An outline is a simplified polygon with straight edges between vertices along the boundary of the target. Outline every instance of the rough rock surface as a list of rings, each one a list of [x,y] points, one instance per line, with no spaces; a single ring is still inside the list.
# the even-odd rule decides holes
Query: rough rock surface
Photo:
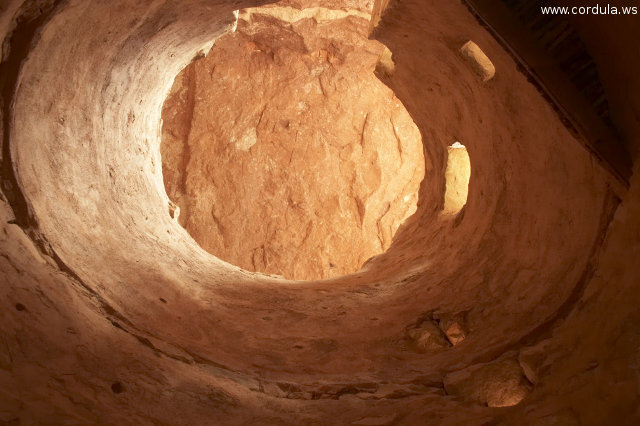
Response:
[[[416,214],[397,232],[392,246],[356,274],[318,282],[291,282],[237,269],[204,251],[177,222],[162,181],[159,134],[162,105],[176,74],[234,24],[233,10],[256,5],[234,1],[65,0],[35,23],[21,15],[0,19],[6,60],[0,63],[3,168],[0,196],[0,422],[11,424],[220,424],[323,425],[328,424],[473,425],[640,425],[639,371],[640,323],[640,165],[637,161],[629,192],[612,195],[607,176],[503,49],[460,1],[404,0],[395,3],[375,33],[393,51],[394,71],[387,79],[423,134],[426,167]],[[599,16],[581,18],[611,94],[613,120],[635,153],[640,145],[640,51],[635,49],[640,27],[637,17]],[[448,146],[457,139],[466,145],[473,167],[466,206],[454,216],[442,214]],[[416,351],[407,346],[407,330],[426,318],[454,341],[462,337],[450,321],[459,322],[465,340],[437,351]],[[483,84],[458,49],[469,39],[476,41],[496,67],[496,77]],[[30,12],[54,1],[9,1],[10,6],[29,3]]]
[[[446,376],[443,381],[445,389],[448,393],[456,396],[483,404],[489,407],[504,407],[517,405],[528,394],[531,388],[518,362],[514,359],[513,354],[507,354],[498,360],[488,364],[478,364],[463,370],[457,371]]]
[[[323,279],[358,271],[364,261],[387,250],[399,225],[415,211],[419,185],[424,176],[424,159],[419,131],[398,99],[373,73],[385,46],[367,39],[368,22],[356,16],[320,21],[288,9],[269,7],[242,14],[236,31],[221,38],[206,57],[195,61],[179,74],[164,106],[162,152],[164,181],[169,197],[180,206],[179,221],[203,248],[220,258],[248,270],[281,275],[290,279]],[[276,18],[285,14],[290,23]]]

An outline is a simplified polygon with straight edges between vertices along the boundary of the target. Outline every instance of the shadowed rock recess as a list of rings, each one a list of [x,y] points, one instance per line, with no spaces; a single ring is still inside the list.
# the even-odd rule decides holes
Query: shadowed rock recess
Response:
[[[640,423],[640,286],[640,181],[637,174],[622,183],[565,117],[575,112],[559,107],[514,49],[466,5],[483,1],[395,0],[372,3],[355,0],[288,0],[270,6],[246,1],[6,0],[0,3],[1,177],[0,216],[0,422],[9,424],[432,425],[629,425]],[[635,160],[640,142],[639,20],[638,16],[573,16],[569,21],[593,58],[608,101],[612,131]]]

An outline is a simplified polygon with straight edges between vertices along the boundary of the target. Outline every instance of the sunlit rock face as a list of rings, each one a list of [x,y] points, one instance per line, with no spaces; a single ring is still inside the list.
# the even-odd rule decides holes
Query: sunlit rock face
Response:
[[[179,221],[204,249],[224,260],[248,270],[280,275],[292,279],[321,279],[358,271],[366,260],[387,250],[399,225],[416,210],[419,185],[424,176],[424,159],[420,133],[400,101],[373,73],[385,46],[367,39],[368,21],[357,11],[310,9],[299,11],[286,7],[269,7],[242,11],[236,32],[222,37],[206,57],[193,62],[176,77],[174,86],[164,106],[162,152],[164,182],[170,198],[180,207]]]
[[[640,162],[627,190],[616,193],[609,177],[496,38],[461,1],[395,0],[372,36],[387,46],[375,69],[408,110],[423,136],[425,177],[420,186],[417,210],[398,230],[390,247],[357,273],[320,281],[287,281],[233,267],[202,249],[176,219],[178,211],[165,190],[161,154],[161,111],[176,76],[202,52],[240,54],[234,80],[245,104],[236,117],[221,107],[210,113],[211,132],[235,143],[219,153],[249,157],[268,147],[275,153],[261,157],[276,164],[276,145],[263,136],[288,143],[280,119],[297,113],[293,84],[276,86],[290,95],[291,106],[276,102],[280,92],[248,81],[265,64],[284,63],[285,53],[304,47],[311,69],[325,63],[325,79],[339,64],[326,65],[331,54],[348,64],[355,51],[338,42],[313,44],[298,22],[281,26],[282,48],[239,22],[236,45],[221,36],[234,30],[236,9],[257,5],[245,0],[108,0],[0,0],[0,37],[3,41],[0,75],[1,178],[0,187],[0,424],[89,425],[633,425],[640,424],[638,394],[640,330]],[[640,100],[637,16],[584,16],[583,28],[600,54],[605,86],[613,88],[611,115],[634,152],[640,152]],[[339,0],[290,0],[318,18],[314,35],[338,16],[361,26],[350,0],[344,11]],[[486,82],[460,48],[471,39],[495,65],[495,76]],[[175,131],[177,139],[200,120],[194,94],[194,118]],[[346,111],[317,129],[340,130]],[[335,82],[362,110],[364,90],[357,95]],[[225,100],[220,82],[217,92],[201,97],[210,103]],[[325,157],[308,157],[307,174]],[[297,62],[276,69],[292,77]],[[269,18],[242,16],[253,25],[277,17]],[[264,110],[270,133],[255,118]],[[466,146],[470,171],[461,150],[454,141]],[[265,109],[267,94],[274,94],[274,106]],[[213,164],[206,173],[223,175]],[[306,86],[311,70],[299,78]]]

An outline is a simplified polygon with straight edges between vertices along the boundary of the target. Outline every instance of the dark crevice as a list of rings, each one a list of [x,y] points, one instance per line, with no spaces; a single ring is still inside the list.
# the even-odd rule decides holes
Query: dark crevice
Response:
[[[428,394],[435,391],[440,392],[444,391],[444,385],[441,380],[427,384],[423,382],[419,389],[413,382],[398,384],[398,388],[388,394],[382,395],[376,395],[380,388],[381,383],[363,383],[341,384],[337,383],[323,384],[314,384],[308,385],[279,382],[264,382],[259,380],[259,388],[251,390],[281,399],[308,400],[337,400],[346,395],[350,395],[367,394],[362,400],[396,400]],[[265,390],[264,384],[273,384],[279,391],[274,392]]]
[[[113,393],[118,394],[122,393],[124,391],[124,387],[120,382],[116,382],[111,385],[111,389]]]

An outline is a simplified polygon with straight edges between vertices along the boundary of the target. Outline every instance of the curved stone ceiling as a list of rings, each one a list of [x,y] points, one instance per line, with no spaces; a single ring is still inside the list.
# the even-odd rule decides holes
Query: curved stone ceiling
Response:
[[[71,0],[56,2],[10,2],[2,8],[1,34],[7,34],[2,59],[2,220],[1,259],[0,420],[13,423],[100,424],[515,424],[586,424],[621,423],[637,415],[637,297],[638,185],[635,177],[628,193],[614,193],[607,172],[596,163],[507,53],[460,2],[399,1],[384,17],[373,36],[392,52],[392,63],[384,54],[377,75],[402,102],[422,135],[425,171],[415,214],[398,230],[389,248],[353,274],[322,281],[290,281],[234,267],[203,250],[179,223],[164,186],[160,151],[162,107],[176,75],[194,59],[207,54],[217,38],[237,26],[235,10],[256,5],[250,2]],[[464,145],[473,168],[464,207],[457,212],[445,212],[449,147],[458,140]],[[459,49],[472,39],[496,68],[492,79],[482,78]],[[324,9],[370,10],[371,5],[333,2],[282,3],[281,6],[318,8],[305,19],[320,26]],[[632,126],[623,128],[630,139],[634,135]]]

